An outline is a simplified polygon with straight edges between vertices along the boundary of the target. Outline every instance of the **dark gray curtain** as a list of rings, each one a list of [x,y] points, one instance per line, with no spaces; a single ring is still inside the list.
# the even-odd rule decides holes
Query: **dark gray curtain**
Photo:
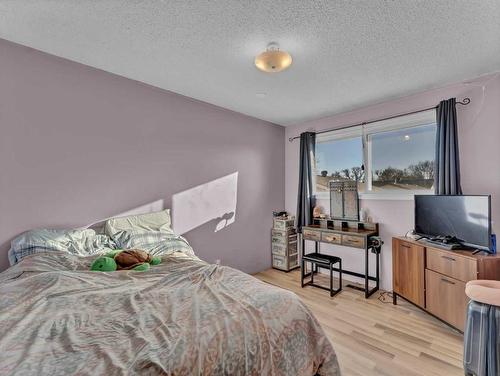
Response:
[[[316,134],[312,132],[305,132],[300,135],[299,180],[297,206],[297,211],[296,215],[297,223],[297,231],[302,233],[302,226],[311,224],[312,216],[312,210],[315,204],[313,194],[313,172],[315,149],[315,142]]]
[[[451,99],[441,101],[437,107],[436,113],[437,127],[435,165],[435,194],[450,195],[462,194],[460,179],[459,151],[458,142],[457,117],[455,105],[456,105],[456,98],[449,98]]]

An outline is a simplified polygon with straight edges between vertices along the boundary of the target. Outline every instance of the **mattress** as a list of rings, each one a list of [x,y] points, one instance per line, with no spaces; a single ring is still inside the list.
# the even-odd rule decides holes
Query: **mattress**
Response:
[[[208,264],[191,255],[176,252],[162,257],[162,263],[146,272],[126,271],[107,273],[88,271],[95,257],[83,257],[63,252],[49,252],[30,255],[0,274],[0,374],[98,375],[149,374],[188,375],[340,375],[336,354],[314,316],[294,293],[269,285],[230,267]]]

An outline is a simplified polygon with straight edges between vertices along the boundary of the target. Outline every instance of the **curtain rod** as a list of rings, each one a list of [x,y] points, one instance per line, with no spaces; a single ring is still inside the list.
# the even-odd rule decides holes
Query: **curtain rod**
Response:
[[[350,125],[335,128],[314,132],[316,134],[320,134],[329,132],[333,131],[346,129],[354,127],[361,126],[373,123],[392,119],[400,117],[414,114],[431,110],[437,108],[437,106],[432,106],[434,107],[429,107],[424,109],[413,111],[378,119]],[[466,97],[461,102],[457,100],[456,104],[467,105],[471,102],[470,98]],[[300,139],[300,136],[289,137],[289,143],[296,139]]]

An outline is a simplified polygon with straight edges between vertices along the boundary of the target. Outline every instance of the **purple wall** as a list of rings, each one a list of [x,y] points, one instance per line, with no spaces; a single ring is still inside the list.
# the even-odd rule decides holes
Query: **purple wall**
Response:
[[[492,194],[492,204],[493,231],[500,235],[500,152],[498,147],[500,140],[500,74],[483,77],[467,84],[457,84],[405,97],[354,111],[309,122],[286,128],[286,137],[293,137],[307,130],[323,130],[361,122],[434,106],[442,99],[470,97],[472,102],[467,107],[457,106],[459,133],[462,187],[465,194]],[[392,263],[391,240],[392,236],[401,236],[413,228],[413,202],[409,200],[362,199],[361,205],[373,219],[381,224],[381,235],[385,242],[382,255],[382,288],[392,290]],[[287,140],[285,151],[286,158],[285,189],[286,210],[294,212],[296,208],[299,144],[298,140],[290,144]],[[361,272],[363,267],[361,254],[351,249],[324,246],[325,251],[328,247],[343,259],[343,266]],[[324,207],[329,208],[328,200],[318,202]]]
[[[272,210],[284,208],[284,128],[162,90],[5,41],[0,41],[0,271],[7,267],[7,252],[11,238],[26,230],[39,227],[76,227],[164,198],[166,207],[171,207],[171,196],[238,171],[237,206],[235,222],[215,233],[216,220],[204,224],[185,234],[199,256],[211,263],[220,258],[223,263],[252,273],[270,267],[270,235]]]

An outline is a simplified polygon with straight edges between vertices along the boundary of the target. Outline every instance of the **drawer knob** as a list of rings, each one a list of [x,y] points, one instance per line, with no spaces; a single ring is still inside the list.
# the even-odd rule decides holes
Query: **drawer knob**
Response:
[[[449,284],[455,285],[455,282],[450,281],[444,278],[441,278],[441,281],[445,282]]]
[[[441,256],[442,258],[452,261],[456,261],[456,259],[448,256]]]

